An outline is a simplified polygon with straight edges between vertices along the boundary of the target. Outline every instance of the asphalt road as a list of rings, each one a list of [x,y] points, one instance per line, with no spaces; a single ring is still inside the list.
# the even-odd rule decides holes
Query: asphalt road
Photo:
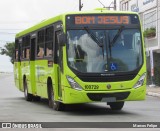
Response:
[[[160,122],[160,98],[156,97],[147,96],[147,99],[144,101],[138,101],[126,102],[124,108],[120,111],[114,111],[110,110],[109,106],[106,105],[106,103],[83,104],[74,105],[70,106],[67,106],[66,111],[61,112],[52,110],[52,109],[48,107],[48,101],[44,99],[43,99],[39,102],[29,102],[25,101],[23,94],[23,92],[21,92],[16,88],[14,83],[13,74],[9,74],[5,75],[0,74],[0,122]]]

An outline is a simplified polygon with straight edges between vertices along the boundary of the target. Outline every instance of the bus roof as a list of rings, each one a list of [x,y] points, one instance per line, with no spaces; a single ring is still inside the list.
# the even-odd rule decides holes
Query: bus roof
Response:
[[[135,12],[123,11],[111,11],[104,8],[97,8],[97,9],[89,11],[83,11],[73,12],[65,13],[55,17],[49,18],[51,19],[44,20],[41,22],[21,32],[16,34],[16,38],[21,37],[29,33],[33,32],[42,28],[48,25],[52,25],[51,24],[56,22],[58,21],[62,21],[64,20],[66,15],[82,14],[97,14],[101,13],[102,14],[107,14],[105,13],[110,14],[115,14],[113,13],[118,14],[139,14]]]

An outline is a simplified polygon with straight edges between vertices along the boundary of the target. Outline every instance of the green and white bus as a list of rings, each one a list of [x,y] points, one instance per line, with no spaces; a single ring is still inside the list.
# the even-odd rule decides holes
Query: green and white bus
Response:
[[[21,32],[16,35],[15,43],[14,77],[17,88],[23,92],[27,101],[31,101],[35,99],[44,98],[49,99],[49,106],[56,110],[63,110],[66,104],[86,103],[93,102],[106,102],[114,110],[122,110],[125,101],[144,100],[146,95],[146,66],[144,42],[143,38],[141,25],[138,14],[133,12],[110,11],[105,9],[96,9],[92,11],[75,12],[63,14],[49,19]]]

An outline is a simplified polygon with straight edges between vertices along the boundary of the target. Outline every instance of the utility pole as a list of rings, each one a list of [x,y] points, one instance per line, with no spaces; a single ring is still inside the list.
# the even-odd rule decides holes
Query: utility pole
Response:
[[[114,10],[116,10],[116,0],[114,0]]]
[[[83,6],[83,4],[81,4],[81,0],[79,0],[79,10],[80,12]]]
[[[108,5],[110,6],[105,8],[108,8],[110,11],[111,8],[115,10],[116,10],[116,6],[117,8],[116,4],[116,0],[115,0],[113,1],[112,1],[110,5]],[[99,0],[97,1],[101,2]],[[113,6],[112,7],[112,5],[113,5]]]

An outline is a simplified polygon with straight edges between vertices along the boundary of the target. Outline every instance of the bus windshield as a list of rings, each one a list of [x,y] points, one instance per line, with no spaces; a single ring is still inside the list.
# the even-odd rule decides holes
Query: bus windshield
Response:
[[[134,71],[142,65],[142,50],[141,37],[140,30],[135,28],[125,28],[119,27],[121,28],[113,29],[107,29],[103,30],[91,29],[71,29],[67,31],[67,40],[68,38],[67,47],[67,56],[69,67],[79,72],[84,73],[98,73],[127,72]],[[91,37],[91,33],[101,44],[101,46]]]

